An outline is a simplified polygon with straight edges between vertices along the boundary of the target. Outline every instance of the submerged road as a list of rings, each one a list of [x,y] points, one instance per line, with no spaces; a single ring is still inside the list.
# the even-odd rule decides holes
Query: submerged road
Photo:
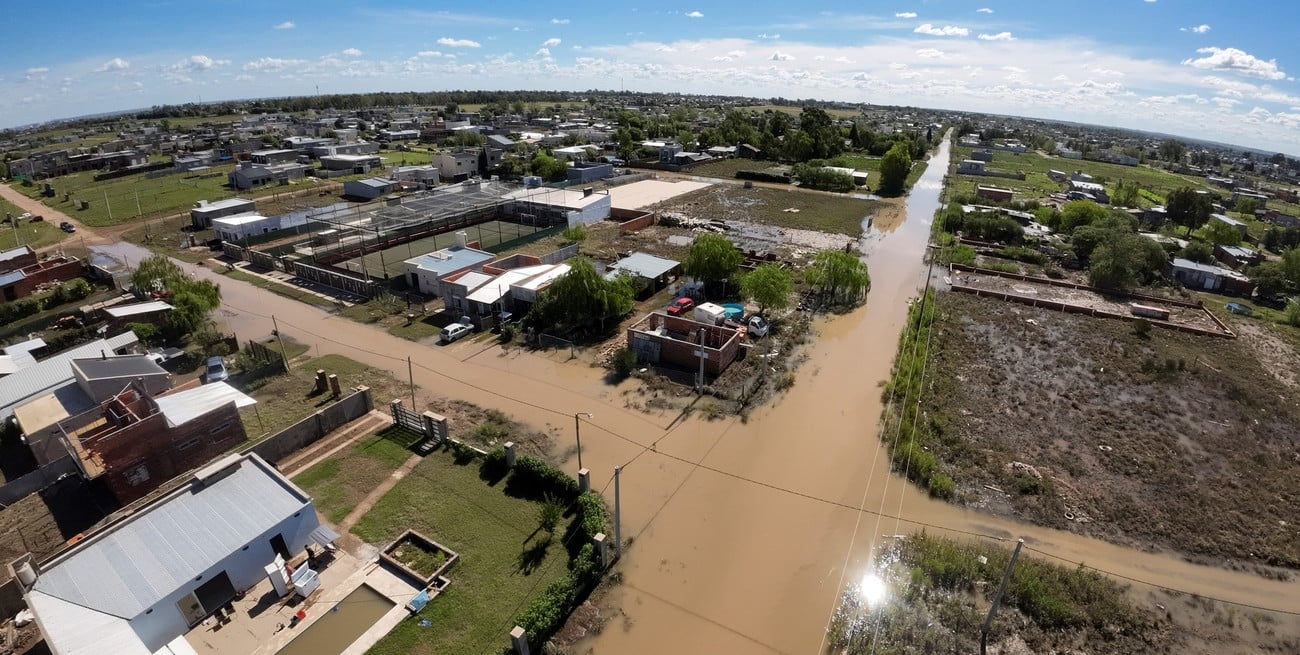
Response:
[[[562,451],[571,445],[573,412],[594,412],[594,419],[583,427],[583,461],[593,471],[593,483],[612,502],[611,474],[622,464],[623,536],[634,541],[619,565],[624,581],[609,592],[621,612],[580,650],[602,653],[817,653],[825,626],[842,588],[865,574],[873,551],[893,535],[926,527],[1024,539],[1034,548],[1135,579],[1241,603],[1300,612],[1298,585],[1184,562],[1175,555],[1143,552],[1060,531],[1030,526],[937,502],[890,472],[888,454],[880,444],[881,386],[888,376],[910,299],[918,294],[925,275],[923,255],[950,153],[946,141],[907,200],[908,218],[895,232],[869,235],[863,243],[873,282],[866,306],[847,315],[819,320],[817,336],[792,388],[747,420],[709,421],[646,414],[624,408],[619,387],[605,386],[596,370],[537,355],[468,341],[441,348],[416,344],[195,266],[190,269],[221,284],[224,302],[219,318],[243,338],[269,334],[274,314],[281,330],[321,354],[337,353],[407,378],[407,356],[413,361],[415,382],[425,391],[501,409],[541,429],[553,429]],[[127,243],[97,246],[98,255],[133,261],[149,254]],[[1296,629],[1294,616],[1275,615],[1277,630]]]

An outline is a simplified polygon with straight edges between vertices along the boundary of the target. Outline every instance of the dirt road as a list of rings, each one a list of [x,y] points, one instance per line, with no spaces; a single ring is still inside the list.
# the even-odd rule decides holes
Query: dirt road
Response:
[[[220,318],[242,337],[269,334],[274,314],[281,330],[322,353],[335,352],[406,377],[406,357],[412,358],[416,383],[429,391],[501,409],[539,428],[553,429],[564,451],[571,442],[573,412],[594,412],[594,418],[583,427],[583,461],[593,472],[593,484],[613,501],[609,482],[613,467],[622,464],[623,535],[634,542],[619,565],[624,582],[610,593],[622,614],[580,649],[603,653],[815,652],[841,587],[863,575],[874,548],[893,535],[918,529],[917,521],[956,530],[1026,539],[1029,546],[1122,575],[1219,598],[1300,612],[1300,591],[1295,584],[1186,563],[1174,555],[1140,552],[1063,532],[1032,527],[935,502],[888,471],[888,458],[877,437],[881,383],[887,376],[910,298],[916,295],[925,273],[921,260],[947,159],[947,146],[908,200],[908,219],[898,230],[863,244],[874,283],[865,308],[818,323],[820,335],[793,388],[772,406],[754,413],[747,422],[685,419],[624,410],[618,388],[605,385],[590,368],[473,340],[448,347],[425,347],[196,267],[195,273],[221,282],[224,304]],[[1277,614],[1274,629],[1295,628],[1295,618]]]
[[[43,216],[45,221],[57,225],[65,220],[77,228],[77,234],[82,236],[87,245],[98,245],[112,242],[110,236],[89,229],[77,219],[57,209],[45,205],[39,201],[26,196],[6,184],[0,184],[0,196],[26,212],[30,212],[34,215]],[[57,244],[50,248],[58,248]]]

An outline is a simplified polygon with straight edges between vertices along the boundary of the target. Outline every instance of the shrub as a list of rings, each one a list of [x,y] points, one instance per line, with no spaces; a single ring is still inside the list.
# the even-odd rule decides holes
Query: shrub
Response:
[[[603,572],[592,544],[585,544],[570,564],[570,571],[562,578],[554,582],[518,616],[516,623],[526,631],[530,644],[539,649],[542,645],[558,628],[599,579]]]
[[[943,473],[936,473],[931,476],[928,486],[929,493],[933,496],[944,499],[951,499],[955,494],[955,483],[952,478]]]
[[[539,525],[540,529],[548,533],[552,533],[562,517],[564,512],[564,505],[559,501],[548,495],[546,495],[539,509]]]
[[[1286,322],[1293,326],[1300,327],[1300,301],[1292,300],[1286,305]]]
[[[589,491],[579,495],[577,501],[578,510],[581,517],[581,526],[584,541],[589,541],[597,534],[604,533],[609,535],[609,527],[604,503],[601,497],[594,492]]]
[[[1046,255],[1034,249],[1022,246],[1012,246],[1004,249],[1002,253],[1004,257],[1015,260],[1037,265],[1043,265],[1047,263],[1048,259]]]
[[[628,348],[624,347],[617,350],[613,355],[610,361],[610,366],[615,375],[619,379],[623,379],[631,375],[637,364],[637,358],[635,352]]]
[[[577,243],[583,242],[587,239],[588,235],[586,228],[582,225],[575,225],[577,226],[569,227],[562,231],[563,238],[570,242]]]
[[[134,332],[138,339],[145,344],[154,344],[160,335],[158,327],[150,323],[128,323],[127,328]]]
[[[577,481],[541,460],[527,455],[521,455],[517,461],[509,481],[510,486],[522,496],[537,499],[543,498],[548,494],[566,503],[574,499],[579,494]]]
[[[976,257],[976,252],[974,248],[968,245],[961,244],[953,246],[949,251],[949,261],[953,263],[971,266],[975,265]]]

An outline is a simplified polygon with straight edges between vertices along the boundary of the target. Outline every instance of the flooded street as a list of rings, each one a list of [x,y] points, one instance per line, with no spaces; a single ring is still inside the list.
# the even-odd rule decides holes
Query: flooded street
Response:
[[[559,454],[572,452],[573,412],[593,412],[594,418],[582,426],[583,463],[591,469],[593,485],[612,503],[611,474],[622,464],[623,537],[634,542],[618,566],[624,581],[609,592],[618,614],[579,650],[610,654],[816,652],[841,587],[861,577],[880,539],[920,528],[894,515],[936,526],[1011,538],[1025,536],[1027,545],[1120,574],[1232,600],[1300,612],[1298,585],[1185,563],[1176,556],[1135,551],[1057,531],[1031,527],[936,502],[889,472],[887,451],[880,445],[881,394],[906,316],[908,300],[918,295],[926,272],[923,255],[950,151],[946,141],[908,198],[906,222],[889,233],[870,232],[862,243],[873,282],[866,306],[846,315],[823,319],[793,388],[742,423],[738,419],[710,421],[624,409],[618,388],[606,385],[600,372],[562,353],[536,354],[500,348],[476,339],[441,348],[419,345],[189,264],[196,274],[220,282],[224,296],[219,319],[243,339],[270,334],[274,314],[283,333],[311,346],[313,354],[337,353],[383,369],[405,381],[410,355],[416,384],[426,391],[500,409],[541,429],[553,428]],[[568,459],[564,468],[576,474],[576,460]],[[119,247],[110,254],[132,258]]]

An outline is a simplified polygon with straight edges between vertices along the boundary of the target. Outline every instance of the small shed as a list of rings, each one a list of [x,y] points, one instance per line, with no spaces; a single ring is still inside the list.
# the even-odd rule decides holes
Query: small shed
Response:
[[[611,278],[619,274],[625,273],[646,281],[647,287],[644,294],[648,296],[660,290],[665,287],[680,274],[682,264],[674,260],[663,258],[640,252],[634,252],[608,266],[606,276]]]
[[[373,177],[359,180],[348,181],[344,183],[344,195],[367,200],[372,200],[391,192],[397,188],[396,181]]]

